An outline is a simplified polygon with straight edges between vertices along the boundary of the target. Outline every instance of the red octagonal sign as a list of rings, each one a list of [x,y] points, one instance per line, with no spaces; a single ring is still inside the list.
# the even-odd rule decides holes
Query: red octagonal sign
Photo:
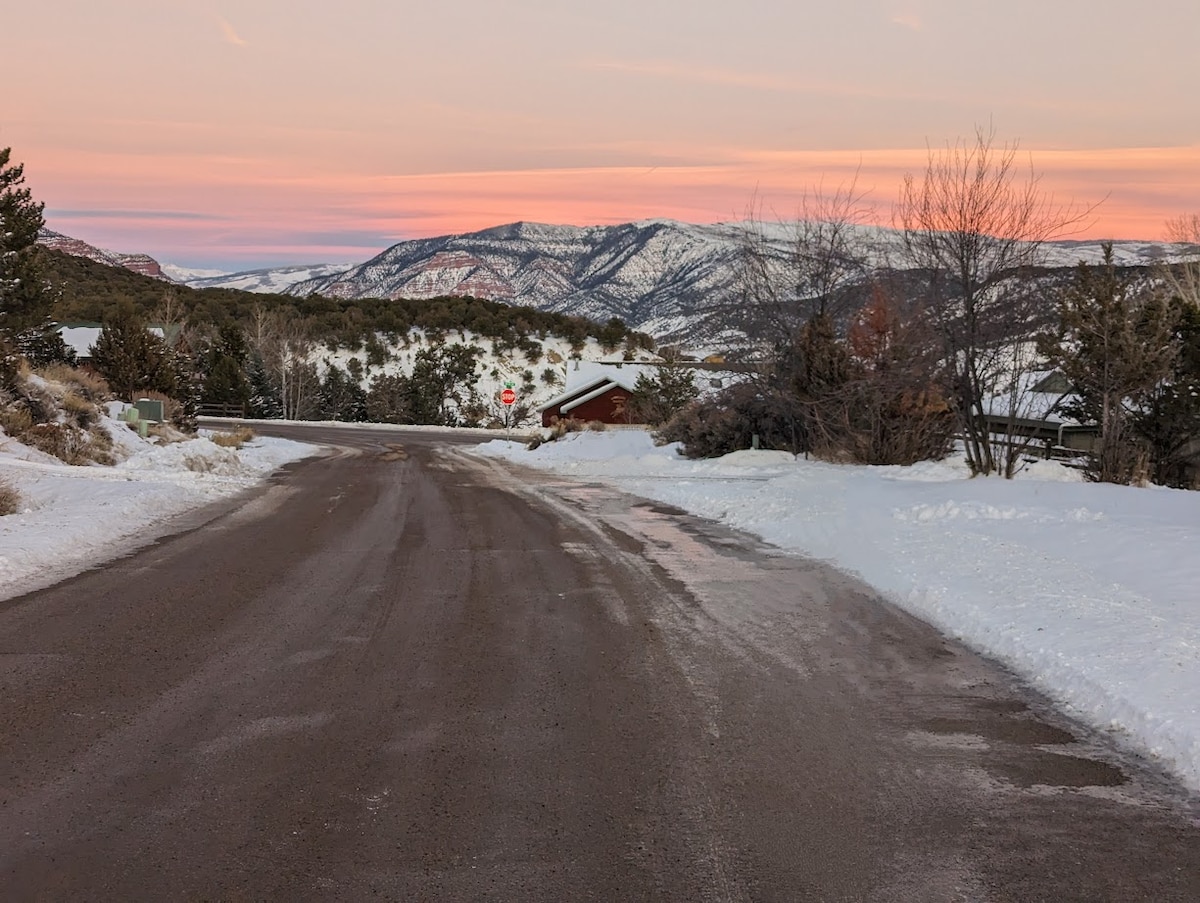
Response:
[[[515,404],[517,398],[517,394],[515,390],[511,388],[506,388],[501,391],[500,400],[504,405],[509,406]]]

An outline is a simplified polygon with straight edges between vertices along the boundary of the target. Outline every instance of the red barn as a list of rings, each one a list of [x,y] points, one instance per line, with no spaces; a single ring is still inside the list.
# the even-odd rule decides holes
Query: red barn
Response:
[[[638,422],[633,419],[631,402],[634,396],[633,384],[636,380],[636,373],[625,374],[604,373],[575,386],[556,397],[540,408],[542,425],[548,427],[558,420],[573,419],[589,422],[596,421],[608,424],[628,424]]]

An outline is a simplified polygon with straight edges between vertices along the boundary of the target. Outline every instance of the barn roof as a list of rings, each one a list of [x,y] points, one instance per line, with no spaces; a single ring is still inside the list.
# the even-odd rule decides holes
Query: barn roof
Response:
[[[625,381],[621,381],[612,378],[608,375],[599,375],[586,382],[578,383],[539,407],[538,411],[544,411],[552,409],[565,411],[584,403],[603,394],[613,388],[622,388],[628,391],[633,392],[633,384],[637,379],[629,380],[629,385],[624,385]]]

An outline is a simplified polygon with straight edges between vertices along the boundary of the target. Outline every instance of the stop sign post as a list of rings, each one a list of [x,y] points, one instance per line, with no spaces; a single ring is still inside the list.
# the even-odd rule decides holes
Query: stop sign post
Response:
[[[511,439],[511,410],[517,399],[517,393],[511,382],[506,382],[500,394],[500,401],[504,406],[506,434]]]

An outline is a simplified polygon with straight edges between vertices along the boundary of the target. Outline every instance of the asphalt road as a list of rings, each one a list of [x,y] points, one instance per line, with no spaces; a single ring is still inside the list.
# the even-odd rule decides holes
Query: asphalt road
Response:
[[[0,900],[359,900],[1200,901],[1200,812],[1195,801],[1151,768],[1059,715],[1003,671],[880,601],[865,587],[816,563],[777,554],[738,534],[596,485],[568,483],[473,457],[438,434],[315,429],[301,433],[338,448],[283,470],[251,497],[205,512],[186,531],[60,585],[0,604]]]

